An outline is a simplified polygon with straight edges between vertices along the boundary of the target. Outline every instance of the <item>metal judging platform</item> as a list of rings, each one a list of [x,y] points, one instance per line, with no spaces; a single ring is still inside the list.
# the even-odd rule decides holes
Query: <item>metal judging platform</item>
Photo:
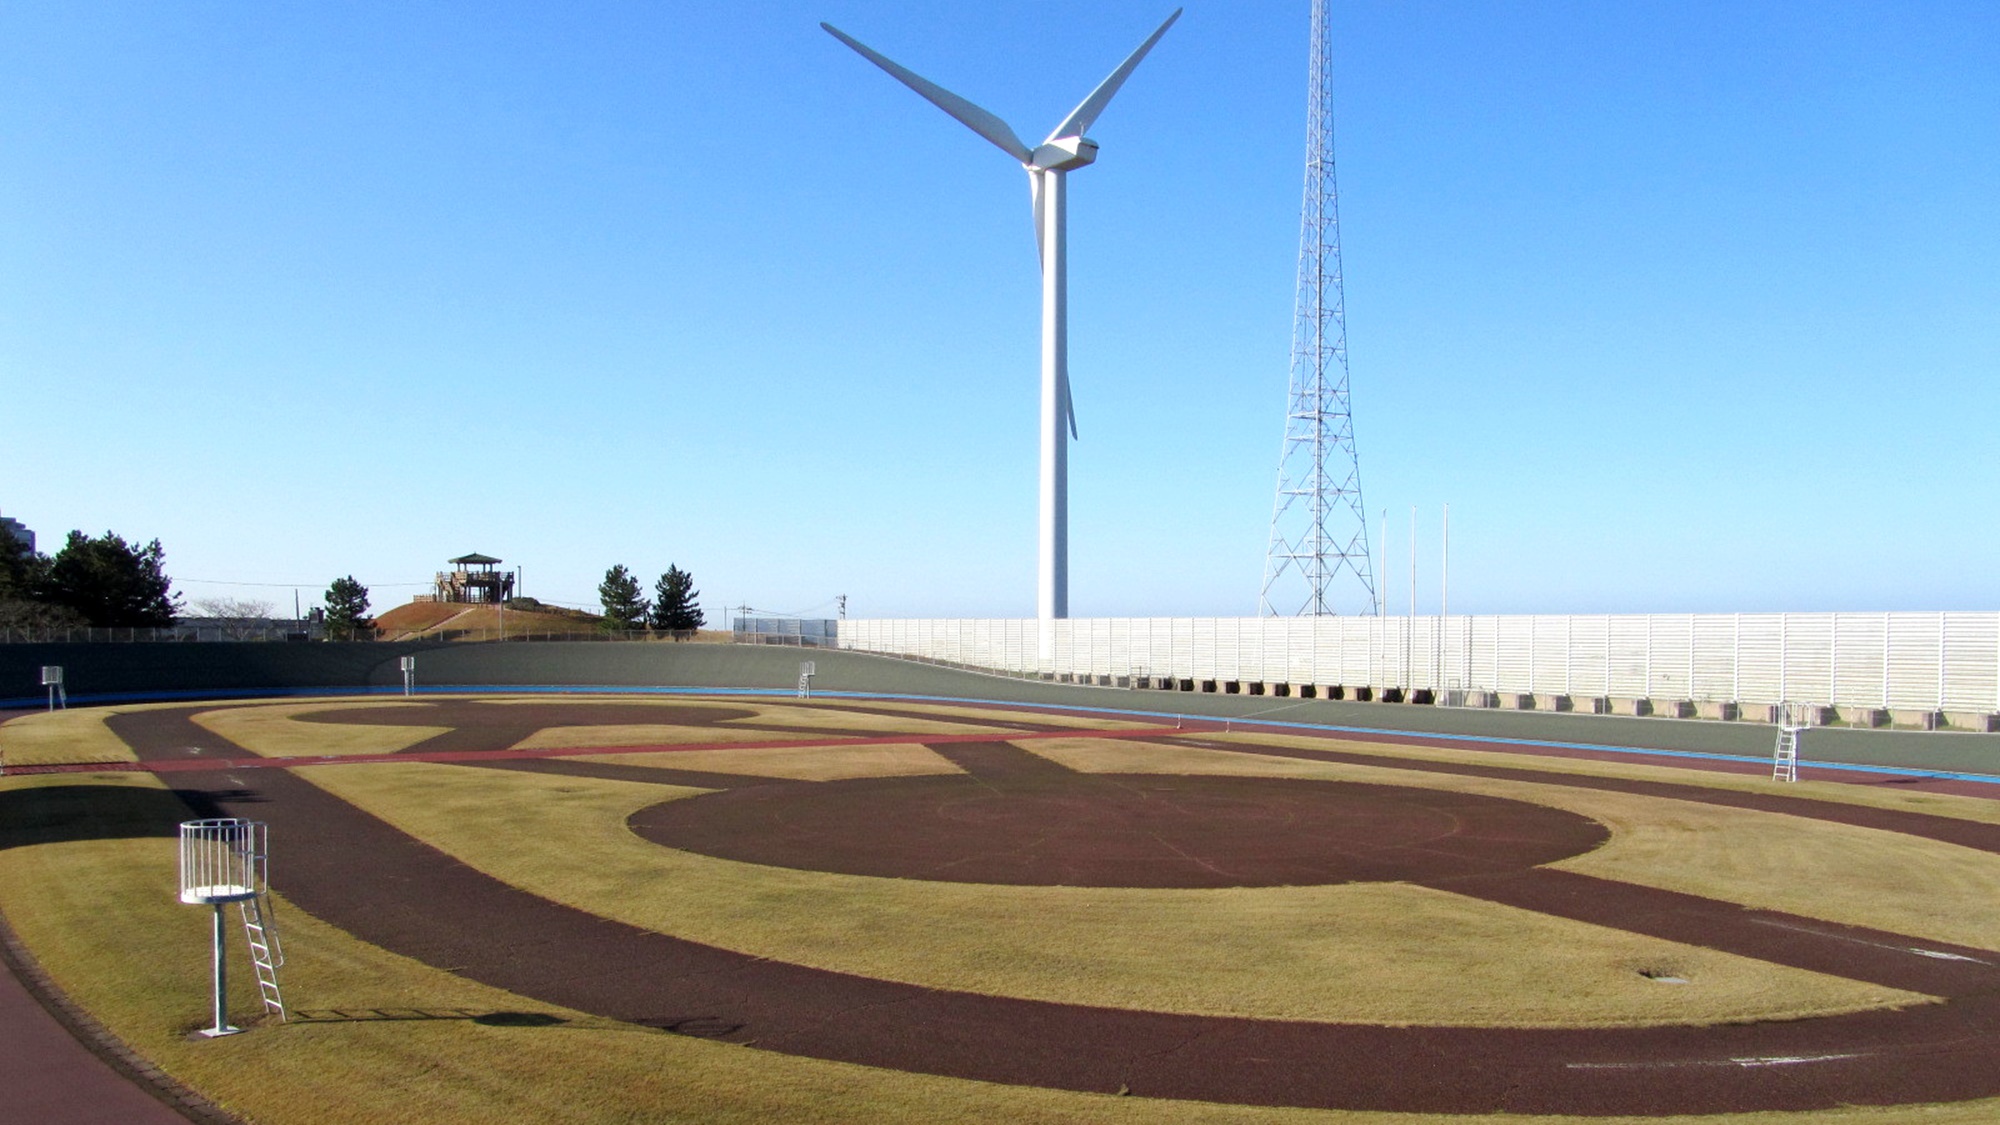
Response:
[[[213,1026],[199,1033],[213,1038],[243,1031],[229,1023],[226,1014],[225,905],[237,903],[263,1006],[284,1021],[286,1013],[276,973],[284,958],[268,902],[268,827],[264,823],[232,818],[182,822],[179,836],[180,902],[214,907],[212,938]]]

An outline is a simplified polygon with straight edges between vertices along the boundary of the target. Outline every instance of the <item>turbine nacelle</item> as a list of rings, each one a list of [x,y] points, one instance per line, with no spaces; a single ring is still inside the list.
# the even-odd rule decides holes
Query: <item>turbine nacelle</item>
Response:
[[[1082,137],[1052,138],[1034,150],[1026,164],[1033,171],[1067,171],[1089,165],[1096,159],[1099,149],[1098,143]]]

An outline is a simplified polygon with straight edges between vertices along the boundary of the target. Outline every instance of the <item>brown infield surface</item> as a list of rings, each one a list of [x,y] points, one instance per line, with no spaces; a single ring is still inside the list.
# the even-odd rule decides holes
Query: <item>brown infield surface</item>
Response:
[[[1682,1114],[1948,1102],[2000,1095],[2000,954],[1549,869],[1541,865],[1599,847],[1610,833],[1594,819],[1526,802],[1413,787],[1253,777],[1076,773],[1015,745],[1053,732],[1203,746],[1202,734],[1047,726],[1019,712],[992,711],[978,722],[1020,729],[1022,735],[894,735],[948,757],[964,774],[810,782],[577,761],[504,749],[546,726],[705,724],[752,715],[727,704],[486,703],[456,699],[422,707],[359,708],[299,714],[306,721],[453,727],[397,757],[461,761],[468,752],[492,752],[473,766],[559,772],[715,789],[642,809],[629,823],[646,840],[726,859],[828,872],[971,883],[1171,888],[1252,887],[1394,880],[1940,998],[1933,1004],[1788,1021],[1729,1025],[1586,1028],[1397,1027],[1203,1016],[1082,1006],[942,990],[783,963],[627,926],[526,893],[488,876],[280,768],[205,767],[217,751],[253,757],[190,719],[214,704],[118,714],[109,726],[203,810],[266,821],[289,842],[277,886],[295,905],[371,943],[527,997],[646,1026],[806,1056],[995,1082],[1232,1103],[1441,1113]],[[1614,790],[1854,824],[2000,853],[2000,826],[1923,814],[1667,782],[1584,776],[1546,769],[1396,759],[1395,767]],[[1380,756],[1234,742],[1209,744],[1231,752],[1382,765]],[[751,729],[816,734],[819,746],[888,741],[891,734],[766,725]]]

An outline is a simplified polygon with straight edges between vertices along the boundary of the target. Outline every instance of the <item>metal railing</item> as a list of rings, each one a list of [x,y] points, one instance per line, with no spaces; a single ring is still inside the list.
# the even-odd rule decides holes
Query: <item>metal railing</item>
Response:
[[[48,628],[0,628],[0,644],[101,644],[314,642],[331,639],[318,630],[271,628],[223,631],[208,627],[76,627]],[[423,632],[392,633],[378,630],[351,638],[355,642],[384,641],[588,641],[663,642],[691,640],[687,633],[643,630],[609,632],[587,627],[563,631],[506,629],[504,639],[497,628],[452,629]]]
[[[298,626],[241,626],[227,627],[184,625],[153,627],[0,627],[0,644],[149,643],[287,642],[319,638],[315,628],[301,622]]]

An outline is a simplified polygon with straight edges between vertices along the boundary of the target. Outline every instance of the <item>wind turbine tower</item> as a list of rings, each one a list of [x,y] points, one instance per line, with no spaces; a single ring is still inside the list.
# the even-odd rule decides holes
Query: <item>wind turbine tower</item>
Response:
[[[1028,174],[1042,278],[1039,540],[1037,614],[1043,625],[1042,642],[1045,651],[1053,645],[1053,620],[1067,617],[1067,441],[1076,434],[1067,368],[1066,174],[1095,162],[1099,146],[1084,135],[1139,63],[1181,14],[1178,8],[1038,145],[1032,149],[998,116],[924,79],[828,24],[820,24],[830,34],[1022,164]]]
[[[1322,615],[1335,613],[1343,595],[1358,596],[1373,613],[1376,601],[1350,404],[1334,150],[1331,55],[1326,0],[1312,0],[1306,164],[1288,408],[1260,606],[1262,615]]]

